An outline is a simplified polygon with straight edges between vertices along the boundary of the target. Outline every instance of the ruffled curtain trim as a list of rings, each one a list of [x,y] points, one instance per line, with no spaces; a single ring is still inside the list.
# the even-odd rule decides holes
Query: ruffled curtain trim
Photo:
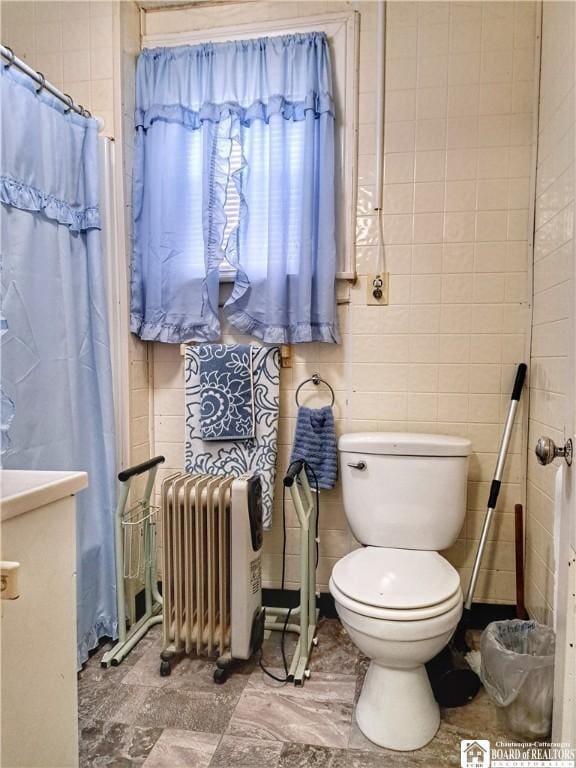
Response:
[[[263,324],[241,310],[224,306],[224,312],[230,324],[243,333],[257,338],[267,343],[274,344],[284,344],[314,342],[339,343],[341,341],[338,328],[336,323],[321,323],[317,324],[304,322],[285,326]]]
[[[218,318],[209,315],[206,323],[188,325],[167,323],[162,321],[156,322],[145,321],[142,317],[132,312],[131,317],[131,332],[138,335],[143,340],[170,343],[203,342],[212,342],[218,340],[220,336],[220,329]]]
[[[77,650],[77,671],[81,670],[82,666],[89,656],[89,652],[97,646],[101,638],[105,637],[109,637],[115,640],[118,636],[118,621],[114,618],[109,618],[98,621],[86,634],[83,638],[79,639]]]
[[[93,207],[77,208],[67,202],[42,192],[30,186],[21,183],[8,176],[0,176],[0,201],[13,207],[23,210],[43,213],[48,218],[69,227],[73,231],[84,231],[95,228],[100,230],[101,226],[99,207]]]
[[[199,129],[205,121],[217,123],[231,115],[236,116],[243,126],[248,126],[256,120],[268,123],[273,116],[280,115],[285,119],[295,122],[305,120],[307,113],[313,113],[316,120],[321,114],[328,113],[334,118],[334,105],[332,97],[328,93],[320,94],[310,91],[304,100],[297,102],[290,101],[281,95],[271,96],[267,102],[256,101],[246,108],[235,102],[227,102],[223,104],[205,103],[197,111],[181,104],[163,105],[155,104],[145,109],[137,108],[135,112],[135,125],[146,130],[157,120],[177,123],[194,130]]]
[[[219,125],[216,130],[220,135],[216,138],[209,168],[210,189],[208,209],[204,213],[205,217],[207,241],[206,246],[206,268],[208,273],[217,273],[224,256],[223,247],[223,237],[227,219],[225,207],[226,191],[230,166],[230,149],[234,127],[232,119],[226,136],[226,123]]]

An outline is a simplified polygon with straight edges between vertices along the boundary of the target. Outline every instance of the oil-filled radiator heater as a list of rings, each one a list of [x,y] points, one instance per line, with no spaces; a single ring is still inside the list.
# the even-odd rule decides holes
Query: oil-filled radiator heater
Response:
[[[264,629],[264,611],[262,607],[261,570],[262,529],[261,484],[259,477],[250,473],[237,478],[231,476],[175,473],[164,480],[161,491],[163,546],[162,568],[163,584],[163,647],[160,675],[170,675],[172,660],[176,654],[219,655],[214,676],[215,682],[223,682],[235,661],[246,660],[261,647]]]

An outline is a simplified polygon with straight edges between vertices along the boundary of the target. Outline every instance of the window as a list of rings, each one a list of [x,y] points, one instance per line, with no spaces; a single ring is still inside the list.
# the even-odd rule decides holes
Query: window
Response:
[[[338,228],[336,239],[338,251],[338,278],[349,279],[355,276],[356,181],[357,143],[357,93],[359,17],[355,11],[349,12],[237,25],[235,27],[167,34],[146,35],[143,39],[143,47],[172,46],[245,39],[257,37],[283,35],[302,32],[323,31],[328,37],[332,61],[333,87],[337,117],[336,125],[336,217]],[[226,203],[227,224],[224,236],[225,245],[238,220],[240,202],[234,183],[229,181],[227,188]],[[230,159],[231,171],[237,169],[241,161],[239,146],[233,142]],[[225,261],[220,268],[221,280],[233,280],[234,270]]]
[[[223,258],[236,269],[233,288],[221,311],[232,326],[267,343],[339,342],[334,282],[340,265],[338,245],[346,245],[339,231],[345,211],[336,211],[337,183],[341,181],[336,132],[337,112],[330,40],[325,30],[145,48],[139,56],[136,75],[134,191],[134,241],[131,278],[131,329],[143,339],[170,342],[217,340],[220,336],[219,285]]]

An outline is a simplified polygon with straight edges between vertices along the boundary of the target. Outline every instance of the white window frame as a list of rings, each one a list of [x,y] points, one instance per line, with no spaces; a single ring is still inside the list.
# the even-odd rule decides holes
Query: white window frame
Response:
[[[160,33],[144,35],[142,39],[142,47],[173,46],[225,41],[317,31],[325,32],[329,42],[332,60],[334,97],[336,113],[336,236],[338,259],[337,279],[354,280],[356,276],[356,222],[357,176],[359,15],[356,10],[345,12],[287,19],[254,22],[227,27],[164,34]],[[224,265],[221,271],[221,281],[233,280],[233,270]]]
[[[102,230],[102,251],[108,308],[108,317],[115,423],[117,439],[116,444],[116,460],[119,470],[129,466],[130,458],[130,379],[129,375],[130,345],[130,313],[128,296],[129,276],[127,262],[118,255],[124,251],[124,222],[121,216],[124,207],[119,203],[117,189],[122,187],[121,175],[123,171],[122,164],[116,163],[116,146],[113,139],[100,135],[98,139],[100,191],[100,206],[103,223]]]

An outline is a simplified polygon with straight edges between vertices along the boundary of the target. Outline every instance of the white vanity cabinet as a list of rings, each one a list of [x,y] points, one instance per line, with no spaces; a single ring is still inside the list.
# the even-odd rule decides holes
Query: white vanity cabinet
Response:
[[[87,473],[2,470],[0,474],[0,535],[0,559],[11,563],[12,572],[17,578],[15,584],[17,599],[0,599],[1,689],[1,732],[0,765],[12,768],[34,768],[39,767],[72,768],[78,765],[76,634],[76,583],[75,494],[88,484]]]

